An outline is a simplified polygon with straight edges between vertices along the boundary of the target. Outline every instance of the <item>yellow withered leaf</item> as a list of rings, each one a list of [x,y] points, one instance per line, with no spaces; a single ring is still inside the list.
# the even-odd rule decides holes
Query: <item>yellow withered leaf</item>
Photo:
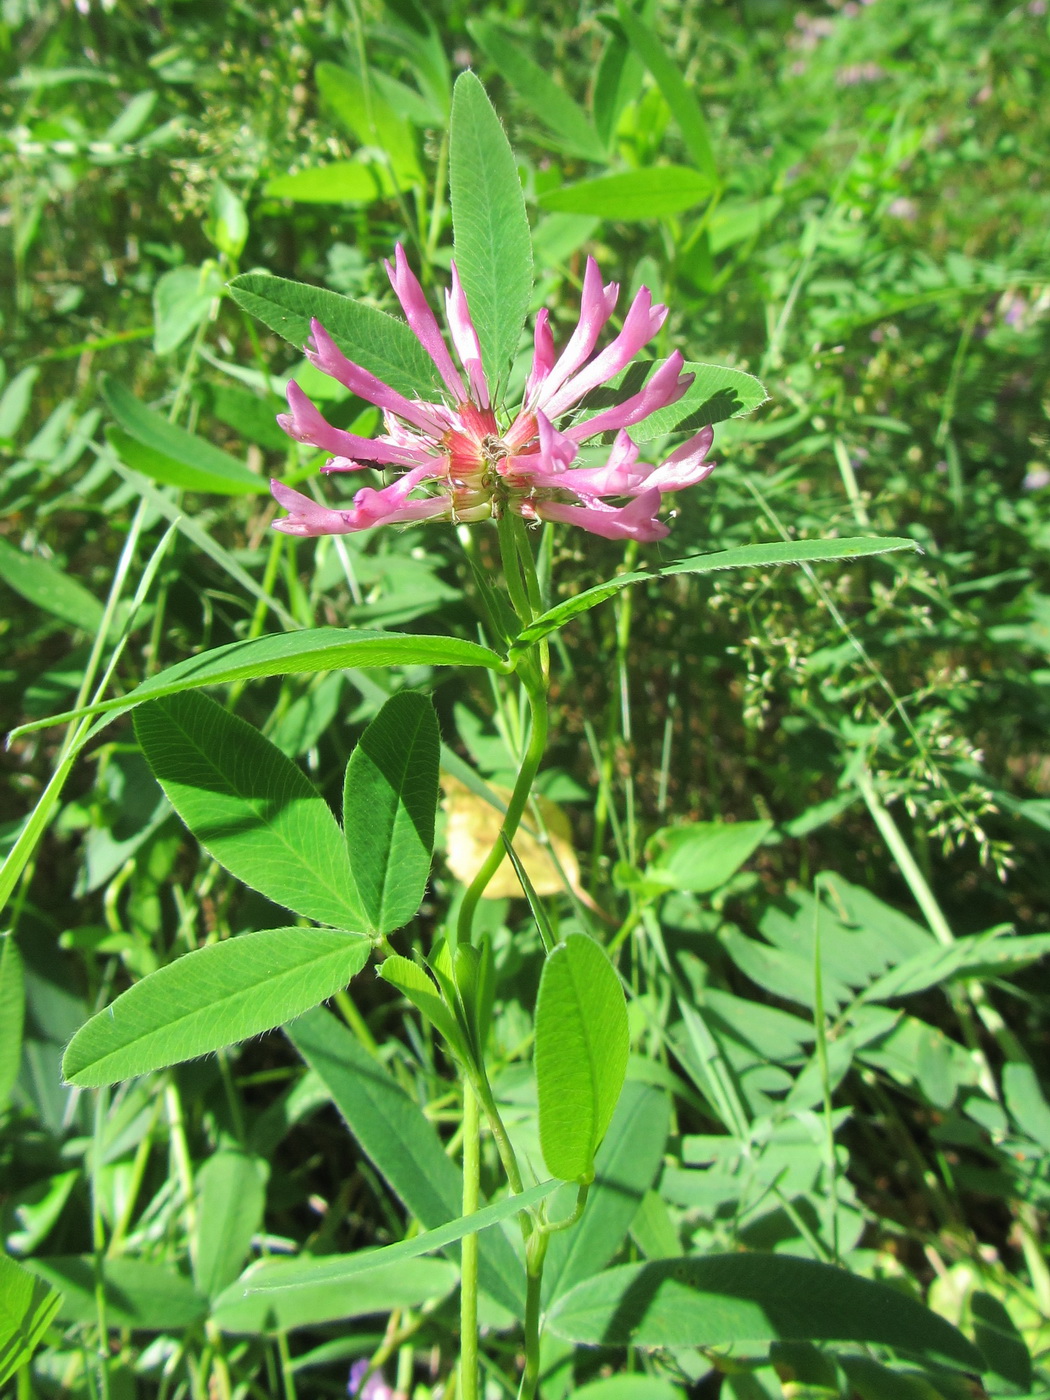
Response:
[[[502,813],[453,776],[443,772],[441,779],[446,825],[445,840],[447,864],[456,878],[469,885],[499,837]],[[542,896],[564,892],[566,879],[574,892],[581,895],[579,866],[573,848],[569,821],[560,807],[549,799],[537,797],[536,802],[557,861],[543,842],[524,828],[533,826],[528,814],[514,838],[514,848],[537,893]],[[506,855],[486,888],[484,897],[492,899],[524,896],[521,885]],[[511,797],[511,790],[490,784],[493,793],[505,802]]]

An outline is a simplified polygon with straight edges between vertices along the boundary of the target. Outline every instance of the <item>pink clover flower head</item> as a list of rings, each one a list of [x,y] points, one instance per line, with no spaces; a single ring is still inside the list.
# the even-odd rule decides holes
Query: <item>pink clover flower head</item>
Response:
[[[620,295],[617,283],[603,284],[597,262],[587,259],[579,321],[559,356],[545,309],[536,316],[533,363],[518,412],[506,415],[493,401],[466,295],[454,263],[444,306],[458,366],[400,244],[386,270],[411,328],[432,360],[448,395],[443,403],[409,399],[348,358],[316,319],[305,352],[311,364],[384,412],[384,431],[369,440],[330,425],[296,382],[287,385],[289,411],[277,420],[290,436],[330,454],[325,472],[396,468],[402,473],[382,488],[361,487],[346,508],[329,508],[279,482],[271,483],[275,499],[288,513],[274,523],[277,530],[300,536],[352,533],[383,524],[406,524],[424,520],[475,521],[513,511],[527,521],[562,521],[607,538],[653,542],[670,533],[659,515],[664,496],[700,483],[714,468],[706,459],[714,435],[708,426],[659,463],[644,463],[627,429],[680,399],[693,381],[675,350],[635,394],[589,417],[574,417],[586,396],[618,375],[663,326],[668,308],[654,304],[648,287],[638,291],[616,336],[598,352],[598,342]],[[617,434],[604,466],[576,465],[581,445],[609,431]]]

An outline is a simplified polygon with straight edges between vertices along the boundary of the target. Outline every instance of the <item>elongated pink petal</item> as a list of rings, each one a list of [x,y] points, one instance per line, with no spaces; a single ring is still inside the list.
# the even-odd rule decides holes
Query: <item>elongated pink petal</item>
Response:
[[[537,313],[534,330],[534,351],[533,364],[526,383],[525,396],[526,401],[531,400],[539,387],[551,372],[555,358],[554,342],[549,322],[549,312],[545,307]]]
[[[290,413],[277,416],[278,425],[293,439],[309,444],[343,459],[363,458],[367,462],[406,465],[417,465],[423,452],[387,443],[379,439],[367,439],[336,428],[327,422],[306,394],[294,381],[290,381],[286,390]]]
[[[670,528],[656,517],[661,501],[660,491],[645,490],[626,506],[618,508],[606,506],[598,502],[588,505],[574,506],[552,501],[523,502],[522,514],[579,526],[589,532],[610,539],[634,539],[640,542],[651,542],[667,537]]]
[[[651,292],[644,285],[636,296],[618,336],[592,361],[577,374],[567,380],[556,394],[546,397],[545,409],[552,418],[559,417],[593,389],[606,382],[626,367],[645,344],[657,334],[668,314],[668,308],[663,305],[652,306]]]
[[[314,318],[311,322],[313,345],[307,345],[304,352],[311,364],[343,385],[356,395],[428,433],[440,435],[444,428],[440,418],[434,412],[440,406],[410,401],[367,370],[351,361],[342,352],[318,320]]]
[[[480,408],[487,409],[490,405],[489,392],[482,365],[480,345],[470,314],[466,297],[461,284],[454,260],[451,264],[452,287],[446,293],[446,310],[453,342],[460,360],[466,370],[475,402]]]
[[[713,442],[713,428],[708,426],[676,450],[653,472],[648,484],[658,489],[662,493],[684,489],[697,484],[706,479],[714,469],[715,464],[706,461],[706,454]]]
[[[324,507],[308,497],[276,480],[271,480],[270,485],[272,494],[279,504],[289,511],[289,515],[273,521],[273,528],[281,532],[301,537],[306,537],[350,533],[358,528],[353,522],[352,513]]]
[[[681,353],[676,349],[640,391],[620,404],[567,429],[567,435],[577,442],[582,442],[605,431],[628,427],[641,421],[652,413],[677,401],[689,388],[695,376],[691,373],[681,374],[681,367],[684,362]]]
[[[589,256],[586,267],[581,300],[580,319],[560,357],[543,380],[534,398],[529,400],[532,406],[546,407],[565,381],[583,366],[592,353],[602,330],[612,314],[619,294],[619,283],[602,284],[600,271],[594,258]]]
[[[457,403],[465,400],[467,395],[462,379],[451,358],[436,318],[428,303],[420,284],[411,270],[402,246],[398,244],[395,249],[395,265],[384,264],[392,285],[411,328],[435,364],[443,380]]]

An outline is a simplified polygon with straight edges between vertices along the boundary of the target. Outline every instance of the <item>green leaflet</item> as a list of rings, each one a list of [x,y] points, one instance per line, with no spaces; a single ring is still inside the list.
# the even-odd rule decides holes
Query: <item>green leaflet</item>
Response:
[[[96,633],[103,620],[103,605],[82,584],[42,557],[27,553],[0,537],[0,579],[25,600],[67,623],[88,633]]]
[[[301,350],[310,336],[310,318],[317,317],[340,348],[353,360],[402,394],[431,399],[441,396],[442,388],[436,367],[407,323],[365,304],[324,289],[264,274],[248,273],[237,277],[228,285],[232,296],[242,307]]]
[[[544,1161],[552,1175],[568,1181],[591,1178],[596,1153],[612,1117],[623,1084],[629,1049],[626,1003],[619,979],[602,947],[585,934],[572,934],[549,955],[543,967],[537,1001],[535,1054],[540,1140]]]
[[[158,1332],[175,1332],[192,1326],[206,1315],[207,1303],[186,1277],[167,1265],[143,1260],[122,1257],[104,1260],[102,1270],[107,1322],[111,1326]],[[27,1262],[27,1267],[62,1294],[57,1315],[60,1321],[95,1324],[98,1314],[95,1261],[91,1255],[38,1256]]]
[[[437,800],[440,738],[434,707],[429,697],[405,691],[387,701],[363,734],[348,763],[344,788],[344,836],[358,905],[371,935],[386,935],[405,925],[416,913],[425,891],[432,857]]]
[[[733,823],[713,822],[691,823],[658,831],[650,839],[646,849],[650,862],[645,872],[645,879],[667,884],[671,888],[699,893],[709,892],[725,884],[750,857],[774,827],[771,821]]]
[[[315,67],[314,76],[325,103],[353,137],[362,145],[377,152],[375,164],[380,171],[389,172],[401,189],[424,183],[416,151],[416,138],[409,121],[397,113],[384,98],[372,72],[367,72],[364,81],[360,72],[329,62],[320,62]]]
[[[501,124],[478,78],[468,69],[457,79],[453,95],[450,142],[450,186],[456,263],[481,348],[483,367],[494,400],[516,353],[532,293],[533,269],[530,231],[516,161]]]
[[[210,1156],[196,1176],[197,1209],[194,1251],[194,1280],[199,1292],[213,1299],[237,1277],[249,1253],[252,1239],[262,1226],[265,1203],[264,1165],[245,1153],[234,1150],[221,1150]]]
[[[7,932],[0,934],[0,1116],[6,1108],[19,1071],[22,1051],[22,1037],[25,1009],[25,988],[22,958],[13,934]]]
[[[678,165],[660,165],[645,169],[614,173],[548,191],[540,195],[537,202],[545,209],[581,215],[589,215],[617,221],[642,221],[681,213],[708,198],[716,188],[713,179],[696,170]]]
[[[298,202],[312,204],[367,205],[390,192],[382,187],[381,177],[369,166],[358,160],[332,161],[322,166],[307,167],[291,173],[272,178],[266,184],[264,193],[271,198],[285,198]],[[262,312],[253,311],[263,319]]]
[[[657,1261],[616,1267],[580,1284],[556,1302],[547,1321],[554,1334],[578,1343],[654,1347],[718,1346],[779,1340],[850,1341],[886,1346],[977,1373],[984,1369],[980,1353],[956,1328],[899,1290],[832,1266],[797,1257],[744,1253]]]
[[[86,1087],[112,1083],[205,1054],[288,1022],[345,987],[367,960],[371,948],[367,939],[337,930],[293,927],[258,931],[198,949],[142,979],[84,1025],[71,1040],[63,1059],[63,1073],[69,1082]]]
[[[253,727],[199,692],[185,692],[140,707],[135,718],[135,733],[154,774],[178,814],[208,852],[235,876],[276,903],[319,922],[361,930],[362,914],[353,894],[350,867],[339,828],[327,804],[299,768]]]

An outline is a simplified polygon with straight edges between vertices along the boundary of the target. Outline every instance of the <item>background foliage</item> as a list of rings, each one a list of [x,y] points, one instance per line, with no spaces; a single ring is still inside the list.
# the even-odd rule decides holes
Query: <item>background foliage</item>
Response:
[[[658,347],[762,376],[773,402],[718,429],[713,480],[680,500],[671,539],[643,555],[567,531],[552,538],[551,573],[573,593],[631,566],[784,537],[911,535],[922,556],[646,582],[576,620],[555,651],[555,750],[541,781],[567,855],[531,872],[556,932],[605,927],[632,990],[629,1082],[603,1152],[610,1189],[547,1267],[553,1306],[544,1395],[601,1383],[601,1395],[861,1396],[962,1394],[954,1375],[875,1351],[761,1345],[745,1328],[736,1347],[584,1350],[565,1295],[603,1264],[748,1248],[833,1260],[925,1300],[979,1343],[988,1394],[1046,1394],[1050,1283],[1044,1248],[1050,1109],[1046,1102],[1045,865],[1050,819],[1047,373],[1050,362],[1045,88],[1050,62],[1046,6],[891,0],[798,8],[770,0],[631,8],[283,5],[72,5],[10,0],[2,8],[3,339],[0,684],[9,725],[67,709],[93,689],[125,625],[132,628],[112,681],[116,693],[207,646],[322,623],[476,636],[467,553],[445,527],[303,543],[270,534],[269,474],[311,481],[317,466],[274,427],[282,381],[302,363],[223,292],[234,273],[264,270],[391,306],[382,260],[400,237],[438,286],[449,257],[447,120],[453,74],[469,62],[483,78],[513,137],[534,234],[538,294],[557,327],[571,327],[586,250],[630,289],[645,281],[672,309]],[[342,1394],[349,1362],[394,1337],[387,1377],[403,1389],[443,1385],[454,1350],[453,1263],[429,1257],[270,1323],[223,1296],[250,1257],[383,1245],[458,1214],[442,1151],[416,1181],[390,1167],[426,1114],[454,1154],[460,1107],[428,1032],[394,986],[365,974],[335,1004],[354,1034],[312,1012],[281,1035],[98,1095],[61,1086],[60,1052],[93,1009],[176,955],[287,917],[227,875],[177,821],[125,718],[79,760],[9,906],[0,951],[0,1209],[6,1249],[65,1295],[26,1294],[26,1337],[0,1336],[0,1361],[43,1336],[20,1395]],[[415,665],[391,673],[394,688],[433,689],[444,743],[446,855],[402,947],[426,948],[448,917],[457,850],[453,782],[472,771],[504,786],[520,747],[520,716],[495,702],[484,676]],[[389,683],[354,670],[236,686],[227,698],[340,808],[341,771]],[[530,1019],[542,957],[536,924],[512,885],[484,910],[496,947],[498,1096],[537,1161]],[[61,728],[20,737],[3,757],[0,834],[10,848],[61,758]],[[322,1067],[330,1036],[351,1056],[385,1066],[383,1107],[372,1119]],[[324,405],[334,421],[371,432],[371,411],[348,399]],[[490,1350],[513,1367],[514,1335],[492,1303]]]

